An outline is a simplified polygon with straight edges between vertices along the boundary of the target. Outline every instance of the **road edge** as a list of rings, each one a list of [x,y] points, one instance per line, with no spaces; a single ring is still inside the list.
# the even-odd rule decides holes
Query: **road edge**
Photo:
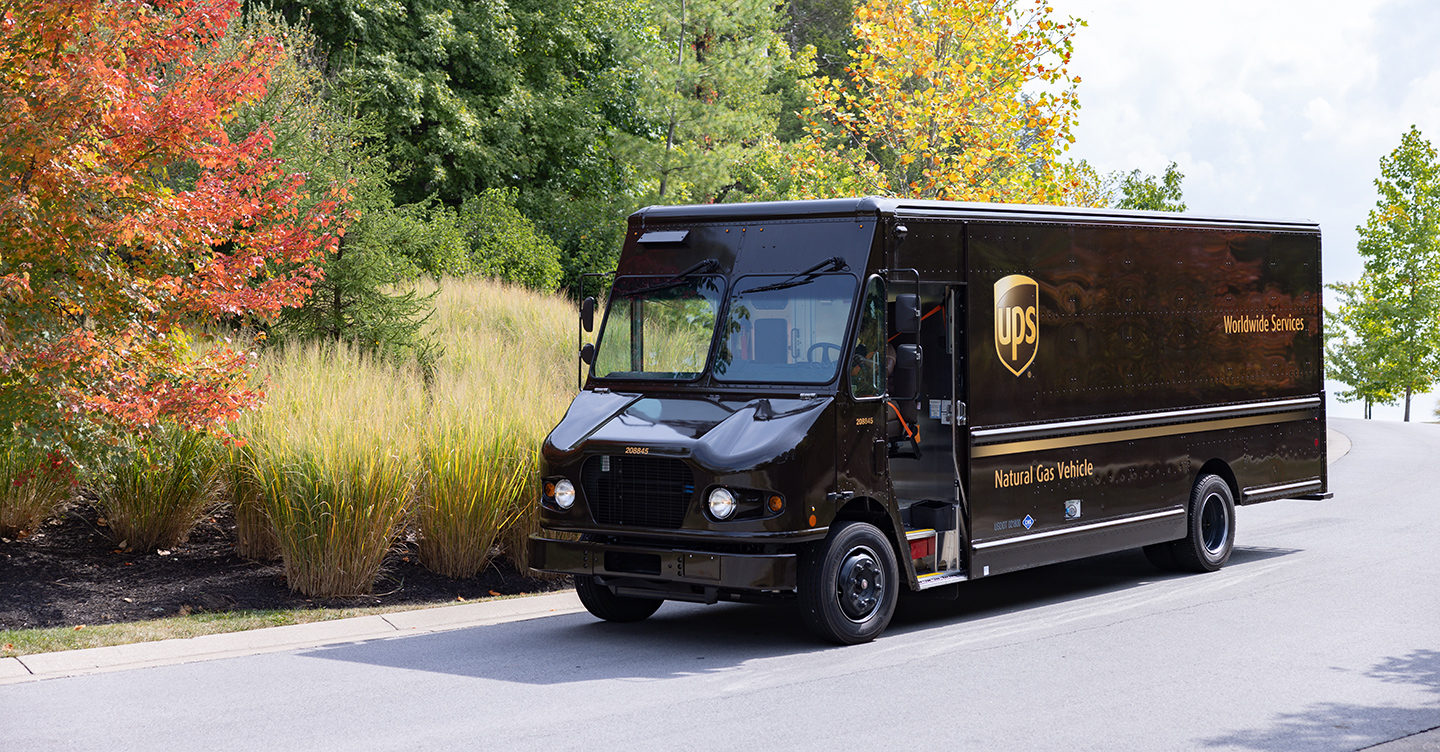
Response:
[[[193,637],[0,658],[0,685],[262,654],[515,622],[584,611],[574,590],[424,609]]]

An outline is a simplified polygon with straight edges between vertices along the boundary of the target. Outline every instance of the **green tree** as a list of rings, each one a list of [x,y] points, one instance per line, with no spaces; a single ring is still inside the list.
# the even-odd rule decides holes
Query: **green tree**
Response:
[[[512,190],[490,189],[466,201],[459,213],[459,225],[469,243],[471,266],[478,273],[547,292],[554,291],[563,275],[559,261],[560,250],[549,237],[539,231],[515,206],[516,193]]]
[[[291,168],[304,175],[312,193],[329,184],[348,185],[353,219],[344,237],[320,259],[325,274],[314,282],[311,295],[300,307],[284,311],[271,330],[277,341],[319,339],[350,342],[371,353],[394,359],[416,356],[424,363],[433,358],[435,348],[422,331],[432,309],[430,295],[423,295],[411,285],[422,272],[437,275],[452,272],[451,266],[465,263],[465,246],[451,215],[432,218],[427,204],[394,207],[390,172],[373,119],[358,116],[351,92],[340,90],[324,74],[325,60],[314,34],[302,23],[290,23],[277,12],[253,7],[215,50],[215,57],[224,59],[258,39],[276,39],[282,48],[263,97],[241,110],[227,128],[235,133],[247,133],[265,123],[275,133],[274,152]]]
[[[1118,190],[1121,196],[1114,208],[1121,209],[1181,212],[1186,210],[1181,187],[1184,175],[1178,171],[1176,163],[1172,161],[1167,167],[1163,175],[1159,177],[1148,175],[1137,169],[1118,179]]]
[[[635,143],[636,168],[651,200],[668,203],[710,201],[734,182],[730,169],[748,143],[775,131],[779,95],[765,93],[774,75],[791,61],[790,50],[779,32],[785,22],[780,7],[768,0],[649,0],[644,31],[635,41],[642,109],[646,120],[654,126],[653,134]]]
[[[309,17],[334,68],[352,90],[365,93],[360,112],[372,115],[393,150],[390,156],[399,176],[395,189],[399,202],[416,202],[433,195],[452,207],[467,197],[493,187],[514,187],[586,195],[620,188],[612,134],[644,127],[634,119],[636,88],[622,65],[623,40],[634,32],[636,12],[623,0],[511,0],[507,2],[463,2],[459,0],[283,0],[274,4],[293,20]]]
[[[1367,274],[1355,283],[1339,283],[1328,286],[1342,297],[1336,312],[1327,311],[1326,352],[1327,376],[1351,387],[1336,394],[1344,402],[1363,400],[1365,404],[1365,418],[1371,418],[1373,404],[1394,404],[1397,396],[1392,386],[1394,365],[1390,358],[1394,342],[1394,331],[1387,326],[1393,319],[1392,306],[1376,297],[1373,282]]]
[[[1380,194],[1375,208],[1370,211],[1365,225],[1357,228],[1360,237],[1358,245],[1375,298],[1379,303],[1386,338],[1375,345],[1385,357],[1387,387],[1405,398],[1405,421],[1409,420],[1412,395],[1428,391],[1440,378],[1440,162],[1435,149],[1413,125],[1396,149],[1380,160],[1381,177],[1374,182]]]

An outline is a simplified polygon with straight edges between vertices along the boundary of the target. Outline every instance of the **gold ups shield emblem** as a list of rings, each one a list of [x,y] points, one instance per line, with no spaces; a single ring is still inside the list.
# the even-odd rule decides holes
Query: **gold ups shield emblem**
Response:
[[[1016,376],[1023,374],[1033,361],[1038,349],[1038,283],[1024,274],[1005,276],[995,283],[994,336],[997,353],[1005,367]]]

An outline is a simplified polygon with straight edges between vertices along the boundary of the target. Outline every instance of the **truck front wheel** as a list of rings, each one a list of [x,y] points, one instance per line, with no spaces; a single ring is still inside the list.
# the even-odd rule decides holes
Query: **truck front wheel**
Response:
[[[603,620],[622,623],[642,621],[655,613],[663,602],[659,599],[639,598],[616,595],[609,587],[598,583],[592,575],[578,575],[574,575],[577,593],[582,603],[591,614]]]
[[[824,542],[812,546],[802,558],[798,586],[798,597],[804,622],[818,637],[837,644],[848,645],[871,641],[884,630],[893,616],[899,587],[898,569],[891,545],[883,533],[873,525],[861,522],[845,522],[833,527]]]

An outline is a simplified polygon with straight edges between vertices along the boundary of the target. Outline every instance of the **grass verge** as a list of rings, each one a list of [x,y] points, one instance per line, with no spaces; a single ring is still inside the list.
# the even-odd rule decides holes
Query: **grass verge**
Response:
[[[281,610],[251,610],[199,613],[144,621],[32,629],[0,630],[0,658],[174,639],[180,639],[274,627],[442,607],[457,604],[453,601],[423,605],[401,605],[329,609],[325,608]],[[482,599],[478,602],[527,596],[521,594]]]

